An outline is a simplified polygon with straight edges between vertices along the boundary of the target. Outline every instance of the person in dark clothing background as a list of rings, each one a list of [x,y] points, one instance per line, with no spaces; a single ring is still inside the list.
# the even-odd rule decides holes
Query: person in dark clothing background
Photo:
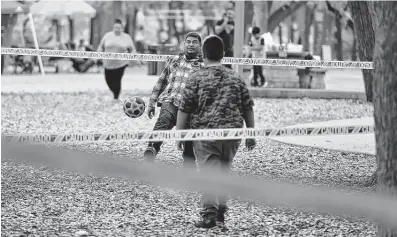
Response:
[[[233,54],[234,36],[234,9],[232,8],[228,8],[227,10],[226,8],[226,13],[224,14],[224,18],[216,23],[215,30],[216,35],[217,35],[223,40],[224,46],[225,57],[233,57],[234,53]],[[230,64],[226,64],[225,66],[229,68],[232,68]]]
[[[260,35],[260,28],[258,27],[253,27],[252,32],[252,37],[251,37],[249,42],[249,46],[251,46],[252,53],[252,57],[255,58],[262,58],[266,57],[266,53],[264,48],[265,46],[265,42],[264,38]],[[263,74],[263,69],[261,65],[254,65],[253,68],[253,73],[254,73],[253,77],[252,86],[256,87],[260,85],[266,87],[267,83],[264,75]],[[258,77],[260,77],[261,81],[261,83],[258,82]]]

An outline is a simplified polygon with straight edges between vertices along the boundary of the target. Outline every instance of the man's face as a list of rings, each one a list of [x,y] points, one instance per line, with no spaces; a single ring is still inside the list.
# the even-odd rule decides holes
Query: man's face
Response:
[[[229,9],[228,11],[227,9],[226,16],[229,20],[229,21],[233,21],[234,19],[234,11]]]
[[[257,40],[260,36],[260,34],[253,34],[253,35]]]
[[[190,36],[188,37],[187,37],[184,43],[184,50],[186,54],[198,54],[200,52],[200,48],[201,46],[199,42],[198,38]]]

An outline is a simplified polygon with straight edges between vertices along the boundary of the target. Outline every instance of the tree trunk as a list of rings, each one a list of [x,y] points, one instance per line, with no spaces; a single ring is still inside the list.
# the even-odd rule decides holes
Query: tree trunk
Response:
[[[312,23],[314,19],[314,10],[312,9],[308,6],[306,6],[305,13],[305,25],[303,37],[302,36],[303,41],[303,45],[304,51],[310,51],[310,40],[309,42],[310,36],[310,30]]]
[[[264,1],[252,1],[254,12],[255,26],[259,27],[262,33],[268,32],[268,27],[269,13],[268,2]]]
[[[289,32],[289,36],[290,34],[289,38],[292,43],[296,43],[295,34],[296,30],[295,32],[294,24],[296,23],[296,13],[293,13],[291,17],[290,27]]]
[[[368,2],[355,2],[351,1],[350,6],[353,20],[355,28],[355,32],[358,45],[358,50],[359,56],[361,61],[373,61],[373,54],[375,41],[374,28],[372,17],[370,11]],[[364,81],[367,101],[372,103],[373,99],[373,70],[362,70]]]
[[[283,43],[283,30],[282,23],[280,23],[278,27],[278,32],[279,30],[278,34],[279,32],[279,44],[282,45]]]
[[[351,10],[353,22],[354,22],[355,33],[358,45],[358,49],[359,57],[361,61],[366,61],[373,62],[373,56],[375,40],[375,34],[374,30],[373,17],[370,11],[369,2],[361,1],[350,1],[349,4]],[[366,94],[366,98],[369,103],[373,101],[373,70],[362,70],[363,75]]]
[[[397,82],[396,78],[397,72],[397,2],[393,1],[381,1],[379,2],[374,2],[375,11],[378,18],[376,30],[376,37],[374,53],[374,73],[376,80],[374,83],[374,109],[376,133],[376,138],[378,174],[378,192],[393,196],[397,196],[397,105]],[[397,229],[389,229],[379,224],[378,236],[387,237],[397,237]]]
[[[69,26],[69,40],[70,42],[74,42],[75,38],[74,40],[74,31],[75,29],[74,24],[74,20],[73,18],[69,16],[68,18]]]
[[[351,60],[353,61],[357,61],[357,40],[355,36],[355,32],[354,28],[352,29],[353,33],[353,38],[352,51]]]
[[[336,42],[335,47],[337,60],[339,61],[343,61],[343,49],[342,32],[342,27],[341,18],[339,17],[335,17],[336,32],[335,33]]]
[[[244,28],[244,36],[245,36],[244,40],[244,44],[247,45],[249,44],[249,38],[248,29],[251,25],[252,27],[252,22],[254,15],[253,3],[250,1],[245,1],[245,6],[244,23],[245,27]],[[261,33],[266,33],[265,31],[261,30]]]

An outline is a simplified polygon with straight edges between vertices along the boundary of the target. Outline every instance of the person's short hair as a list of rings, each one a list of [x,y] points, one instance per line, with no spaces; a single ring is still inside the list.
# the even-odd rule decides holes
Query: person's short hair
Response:
[[[252,34],[259,34],[260,32],[260,28],[255,26],[255,27],[252,28]]]
[[[211,61],[219,61],[223,59],[224,53],[224,45],[223,40],[219,37],[215,35],[210,35],[205,38],[203,44],[202,48],[203,54],[204,57]]]
[[[201,35],[195,32],[190,32],[185,36],[185,40],[189,37],[197,38],[201,46],[202,40]]]
[[[115,19],[114,24],[121,24],[122,26],[122,22],[121,19]]]

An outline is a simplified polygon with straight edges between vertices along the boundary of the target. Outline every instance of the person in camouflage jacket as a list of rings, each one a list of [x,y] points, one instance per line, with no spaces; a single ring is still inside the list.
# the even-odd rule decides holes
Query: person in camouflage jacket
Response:
[[[224,55],[223,50],[223,40],[217,36],[213,35],[205,38],[202,49],[204,62],[205,66],[191,75],[182,94],[182,98],[178,111],[176,129],[186,129],[186,123],[190,121],[189,125],[191,129],[214,129],[243,128],[244,122],[248,128],[254,128],[254,115],[253,110],[254,102],[244,81],[237,73],[221,64],[221,61]],[[196,158],[202,172],[228,172],[242,139],[235,140],[203,140],[193,141],[193,145]],[[224,230],[225,213],[227,209],[226,202],[227,198],[215,193],[205,193],[202,197],[202,201],[203,209],[200,213],[202,217],[202,221],[197,222],[195,226],[201,228],[208,228],[219,227]],[[252,149],[255,145],[255,139],[246,139],[246,145],[248,149]],[[179,149],[183,149],[184,143],[180,141],[176,143]]]
[[[201,55],[201,39],[200,35],[194,32],[191,32],[186,35],[184,43],[184,52],[171,58],[167,61],[158,81],[154,87],[151,95],[148,107],[148,116],[150,119],[155,115],[155,106],[161,107],[159,116],[156,122],[153,130],[171,130],[176,124],[178,108],[181,101],[181,94],[191,73],[199,69],[203,66],[203,61]],[[185,167],[195,167],[195,160],[193,150],[192,142],[186,142],[185,148],[182,155],[183,157],[183,163]],[[147,161],[153,161],[158,153],[163,142],[149,142],[144,154]]]

